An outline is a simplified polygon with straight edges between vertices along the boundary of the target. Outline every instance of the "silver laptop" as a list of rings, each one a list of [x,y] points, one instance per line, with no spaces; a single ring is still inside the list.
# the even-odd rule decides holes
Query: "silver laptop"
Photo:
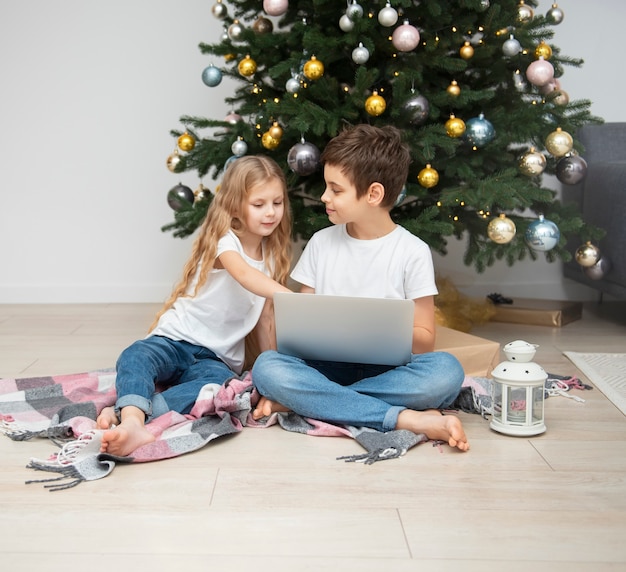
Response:
[[[304,359],[398,366],[408,363],[411,357],[414,305],[412,300],[351,297],[295,293],[275,293],[274,299],[277,345],[278,352]]]

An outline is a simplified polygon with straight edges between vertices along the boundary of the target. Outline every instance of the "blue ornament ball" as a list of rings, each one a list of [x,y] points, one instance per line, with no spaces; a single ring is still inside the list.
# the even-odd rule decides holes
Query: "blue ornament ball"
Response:
[[[210,87],[214,87],[220,84],[222,80],[222,73],[215,65],[210,65],[204,69],[202,73],[202,80],[204,84]]]
[[[466,123],[466,128],[464,136],[469,143],[476,147],[482,147],[488,144],[494,139],[496,134],[495,129],[491,122],[486,119],[482,113],[477,117],[469,119]]]
[[[530,223],[525,233],[525,241],[530,248],[536,251],[548,251],[554,248],[558,243],[560,239],[560,231],[557,225],[551,221],[546,219],[541,214],[538,219]]]

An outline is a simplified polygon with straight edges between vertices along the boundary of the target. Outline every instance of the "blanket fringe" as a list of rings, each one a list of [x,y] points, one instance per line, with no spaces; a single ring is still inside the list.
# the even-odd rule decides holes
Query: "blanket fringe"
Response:
[[[52,492],[73,488],[86,480],[75,467],[71,465],[61,466],[55,466],[49,463],[39,461],[35,459],[32,459],[26,467],[34,470],[50,472],[61,473],[61,476],[53,477],[47,479],[29,480],[25,481],[26,484],[45,483],[60,483],[58,484],[45,484],[43,488],[47,488]],[[66,481],[61,483],[58,481]]]
[[[403,456],[407,451],[393,447],[388,447],[384,449],[378,449],[364,454],[344,456],[337,457],[337,460],[343,460],[346,462],[358,462],[370,465],[378,461],[396,458]]]

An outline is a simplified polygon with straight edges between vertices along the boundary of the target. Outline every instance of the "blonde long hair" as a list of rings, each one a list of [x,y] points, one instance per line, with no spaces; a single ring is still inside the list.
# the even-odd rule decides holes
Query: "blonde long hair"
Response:
[[[270,158],[262,155],[254,155],[239,157],[226,169],[220,189],[215,195],[205,217],[193,246],[191,255],[184,267],[182,277],[150,327],[150,331],[154,329],[160,317],[173,306],[176,299],[183,296],[194,297],[206,282],[214,265],[219,241],[231,228],[238,236],[246,232],[245,222],[237,214],[245,212],[245,205],[251,189],[274,179],[281,181],[284,192],[284,214],[277,228],[266,238],[264,251],[266,262],[270,264],[270,276],[282,285],[286,285],[291,264],[291,213],[286,185],[285,175],[276,162]],[[193,293],[187,292],[197,272],[199,266],[201,270]]]

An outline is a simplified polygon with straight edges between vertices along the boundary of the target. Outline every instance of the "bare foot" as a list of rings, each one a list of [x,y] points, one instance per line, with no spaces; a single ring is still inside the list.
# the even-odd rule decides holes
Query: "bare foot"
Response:
[[[460,420],[458,417],[451,415],[443,415],[437,410],[417,411],[406,409],[399,413],[396,429],[406,429],[416,433],[424,433],[430,440],[439,440],[448,443],[451,447],[455,447],[462,451],[469,451],[469,444]]]
[[[119,420],[112,405],[107,407],[103,408],[97,418],[96,423],[98,429],[106,430],[111,428],[119,424]]]
[[[286,412],[290,411],[288,408],[275,401],[270,400],[262,396],[259,401],[255,409],[253,410],[252,415],[253,419],[258,420],[264,417],[270,416],[272,413],[281,412]]]
[[[146,429],[144,425],[135,421],[134,419],[128,419],[121,422],[122,423],[113,429],[106,430],[103,434],[100,452],[107,453],[118,456],[128,456],[136,449],[155,440],[154,435]]]

